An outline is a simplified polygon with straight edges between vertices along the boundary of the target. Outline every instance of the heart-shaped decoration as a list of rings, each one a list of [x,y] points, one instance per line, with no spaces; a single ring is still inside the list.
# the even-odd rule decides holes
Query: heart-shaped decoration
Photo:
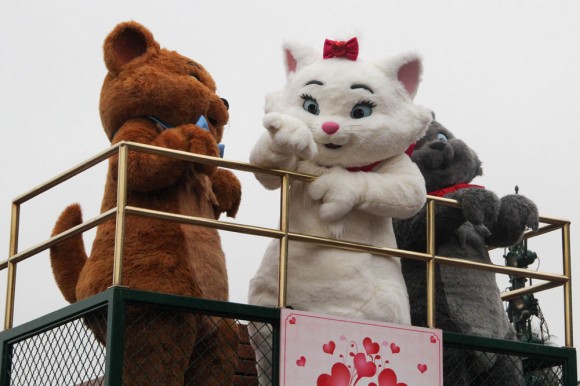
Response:
[[[395,344],[396,343],[391,343],[390,347],[393,354],[396,354],[400,352],[400,347]]]
[[[379,375],[378,380],[379,383],[378,386],[407,386],[407,384],[403,383],[398,383],[397,380],[397,376],[395,372],[391,369],[386,368],[388,369],[384,369]]]
[[[431,343],[435,343],[437,342],[437,338],[433,335],[431,335],[430,340]]]
[[[332,355],[336,347],[335,343],[333,341],[329,341],[329,343],[323,345],[323,351],[328,354]]]
[[[331,374],[323,374],[318,377],[317,382],[317,386],[349,386],[350,380],[350,372],[348,368],[342,363],[337,363],[332,366],[331,370]]]
[[[376,366],[374,362],[370,361],[366,361],[366,357],[364,353],[359,353],[354,356],[354,365],[358,374],[359,379],[363,377],[371,377],[375,375],[376,371]]]
[[[426,369],[428,368],[426,364],[418,364],[417,367],[420,372],[423,373],[428,370]]]
[[[366,353],[370,355],[378,353],[380,349],[380,345],[377,343],[372,341],[369,337],[365,337],[363,340],[363,345],[365,349]]]
[[[340,338],[341,341],[346,341],[347,339],[348,338],[344,335],[341,335]]]
[[[306,358],[303,356],[301,356],[296,362],[297,366],[302,367],[304,367],[306,362]]]
[[[295,324],[296,322],[296,321],[295,317],[291,317],[289,320],[290,325],[291,324]]]

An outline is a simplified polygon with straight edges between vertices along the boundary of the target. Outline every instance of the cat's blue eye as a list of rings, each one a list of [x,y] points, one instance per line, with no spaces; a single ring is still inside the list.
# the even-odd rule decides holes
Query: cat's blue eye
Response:
[[[440,141],[444,142],[448,142],[448,138],[442,133],[438,133],[437,135],[437,139]]]
[[[358,119],[370,116],[372,113],[372,108],[373,106],[367,103],[359,103],[355,105],[351,111],[350,116],[354,119]]]
[[[318,103],[313,98],[309,97],[304,97],[304,101],[303,106],[304,110],[314,115],[318,115],[320,111],[319,108]]]

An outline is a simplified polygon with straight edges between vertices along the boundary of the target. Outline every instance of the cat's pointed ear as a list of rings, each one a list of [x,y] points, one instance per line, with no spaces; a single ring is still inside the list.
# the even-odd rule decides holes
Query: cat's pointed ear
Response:
[[[303,45],[296,43],[288,42],[283,45],[285,65],[286,63],[286,74],[288,75],[297,71],[302,67],[312,63],[318,59],[322,58],[322,53],[318,53],[309,46]]]
[[[396,79],[401,83],[409,96],[413,99],[416,95],[421,78],[422,70],[422,61],[420,56],[414,53],[410,53],[392,58],[381,60],[375,63],[386,72],[389,77]]]

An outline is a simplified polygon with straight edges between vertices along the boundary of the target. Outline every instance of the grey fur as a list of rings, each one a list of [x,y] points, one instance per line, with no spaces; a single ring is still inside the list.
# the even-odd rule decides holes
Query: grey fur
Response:
[[[521,195],[508,195],[500,199],[492,192],[484,188],[468,188],[449,193],[445,197],[458,200],[462,206],[462,210],[440,205],[436,206],[436,253],[441,256],[455,257],[477,262],[492,263],[486,246],[506,247],[518,243],[527,227],[536,230],[538,226],[538,212],[534,202]],[[501,300],[494,273],[442,265],[436,265],[436,325],[443,330],[502,339],[516,339],[515,331],[509,322]],[[424,176],[428,192],[471,181],[482,173],[481,163],[476,153],[441,125],[434,120],[423,139],[418,142],[412,157]],[[523,385],[521,363],[513,358],[498,356],[490,361],[484,354],[446,348],[444,352],[444,365],[445,385],[469,385],[482,384],[484,378],[487,385]],[[403,272],[409,293],[413,325],[426,326],[426,288],[425,263],[404,259],[402,263]],[[426,213],[424,209],[410,219],[394,221],[394,227],[399,249],[426,252]],[[447,139],[437,139],[442,133]]]

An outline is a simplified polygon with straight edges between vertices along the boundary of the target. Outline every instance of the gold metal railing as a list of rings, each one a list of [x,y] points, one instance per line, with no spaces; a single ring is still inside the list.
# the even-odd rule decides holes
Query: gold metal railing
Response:
[[[8,269],[4,329],[11,329],[13,324],[17,264],[67,238],[86,231],[111,218],[116,217],[116,232],[112,286],[120,286],[123,282],[123,250],[125,231],[125,220],[127,215],[138,215],[241,233],[280,239],[279,294],[278,307],[286,307],[288,243],[294,241],[348,250],[367,252],[379,255],[413,259],[425,262],[427,269],[427,325],[435,328],[435,264],[444,264],[544,280],[544,283],[505,293],[501,298],[508,300],[529,293],[542,291],[560,286],[564,288],[565,345],[573,347],[570,239],[570,221],[540,216],[541,228],[536,232],[525,232],[525,239],[562,229],[563,274],[532,271],[528,269],[479,263],[449,257],[437,256],[435,250],[435,205],[459,206],[457,201],[427,195],[427,249],[425,253],[386,248],[289,232],[289,194],[291,178],[311,182],[315,176],[283,170],[265,169],[254,165],[131,142],[120,142],[64,173],[18,197],[12,203],[11,231],[8,259],[0,262],[0,270]],[[181,159],[187,161],[214,165],[246,172],[267,174],[281,177],[280,212],[280,229],[266,228],[156,211],[127,205],[127,164],[129,150]],[[20,206],[27,201],[107,159],[115,153],[119,153],[117,206],[94,218],[23,251],[18,253]]]

